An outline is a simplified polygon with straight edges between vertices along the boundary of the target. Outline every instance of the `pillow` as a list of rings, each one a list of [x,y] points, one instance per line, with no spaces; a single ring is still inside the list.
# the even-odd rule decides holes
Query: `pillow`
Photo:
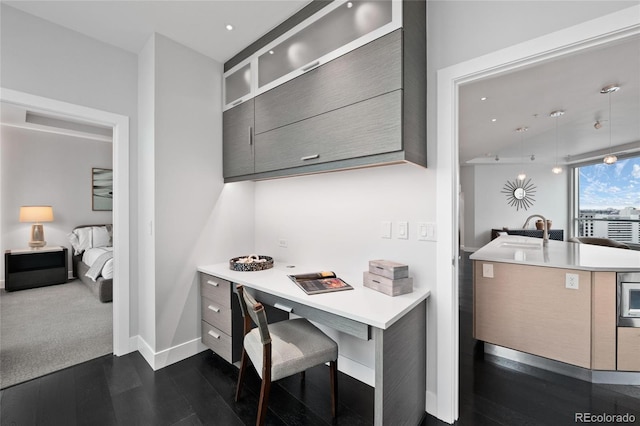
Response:
[[[111,237],[108,230],[106,226],[91,226],[92,232],[92,243],[91,247],[100,247],[111,246]]]
[[[69,240],[72,245],[74,249],[74,254],[78,255],[87,249],[92,247],[92,227],[84,227],[82,228],[78,228],[68,235]]]

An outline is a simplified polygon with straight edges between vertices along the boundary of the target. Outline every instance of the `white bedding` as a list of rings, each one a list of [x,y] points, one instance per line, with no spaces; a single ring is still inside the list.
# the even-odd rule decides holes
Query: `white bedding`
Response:
[[[87,249],[83,254],[82,261],[90,267],[91,267],[96,260],[104,253],[108,251],[113,251],[113,247],[96,247]],[[102,270],[101,276],[106,279],[113,278],[113,258],[107,261]]]

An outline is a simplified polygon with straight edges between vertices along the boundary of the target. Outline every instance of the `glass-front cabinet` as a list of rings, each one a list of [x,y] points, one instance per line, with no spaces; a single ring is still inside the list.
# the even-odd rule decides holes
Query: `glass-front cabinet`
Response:
[[[225,105],[234,106],[239,104],[250,97],[252,91],[251,64],[246,64],[231,72],[224,75],[224,98]]]
[[[225,73],[224,78],[224,110],[228,109],[294,78],[397,29],[402,26],[402,0],[345,1],[336,0],[267,45]]]

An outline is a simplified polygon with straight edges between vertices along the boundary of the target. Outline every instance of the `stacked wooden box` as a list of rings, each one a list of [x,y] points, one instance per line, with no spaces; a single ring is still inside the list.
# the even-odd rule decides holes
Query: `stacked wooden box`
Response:
[[[408,265],[403,264],[387,260],[373,260],[369,262],[369,271],[364,271],[364,286],[391,296],[395,296],[412,292],[413,288],[413,278],[409,277],[409,272]]]

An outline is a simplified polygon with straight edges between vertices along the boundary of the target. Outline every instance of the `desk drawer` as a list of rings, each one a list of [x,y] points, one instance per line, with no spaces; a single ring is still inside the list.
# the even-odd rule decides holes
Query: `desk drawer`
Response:
[[[201,296],[217,303],[227,308],[231,308],[230,298],[231,296],[231,284],[230,282],[214,276],[202,273],[200,273]]]
[[[202,342],[214,352],[230,363],[232,363],[232,342],[231,337],[220,330],[212,326],[206,322],[202,320],[202,332]]]
[[[232,314],[231,309],[221,306],[221,304],[208,298],[202,297],[201,300],[201,304],[202,320],[219,329],[228,335],[232,335]]]
[[[289,312],[330,327],[350,335],[366,340],[370,340],[370,327],[366,324],[353,320],[315,308],[288,300],[280,298],[271,294],[253,290],[250,293],[255,295],[256,300],[271,306],[276,306],[281,309],[290,308]]]

